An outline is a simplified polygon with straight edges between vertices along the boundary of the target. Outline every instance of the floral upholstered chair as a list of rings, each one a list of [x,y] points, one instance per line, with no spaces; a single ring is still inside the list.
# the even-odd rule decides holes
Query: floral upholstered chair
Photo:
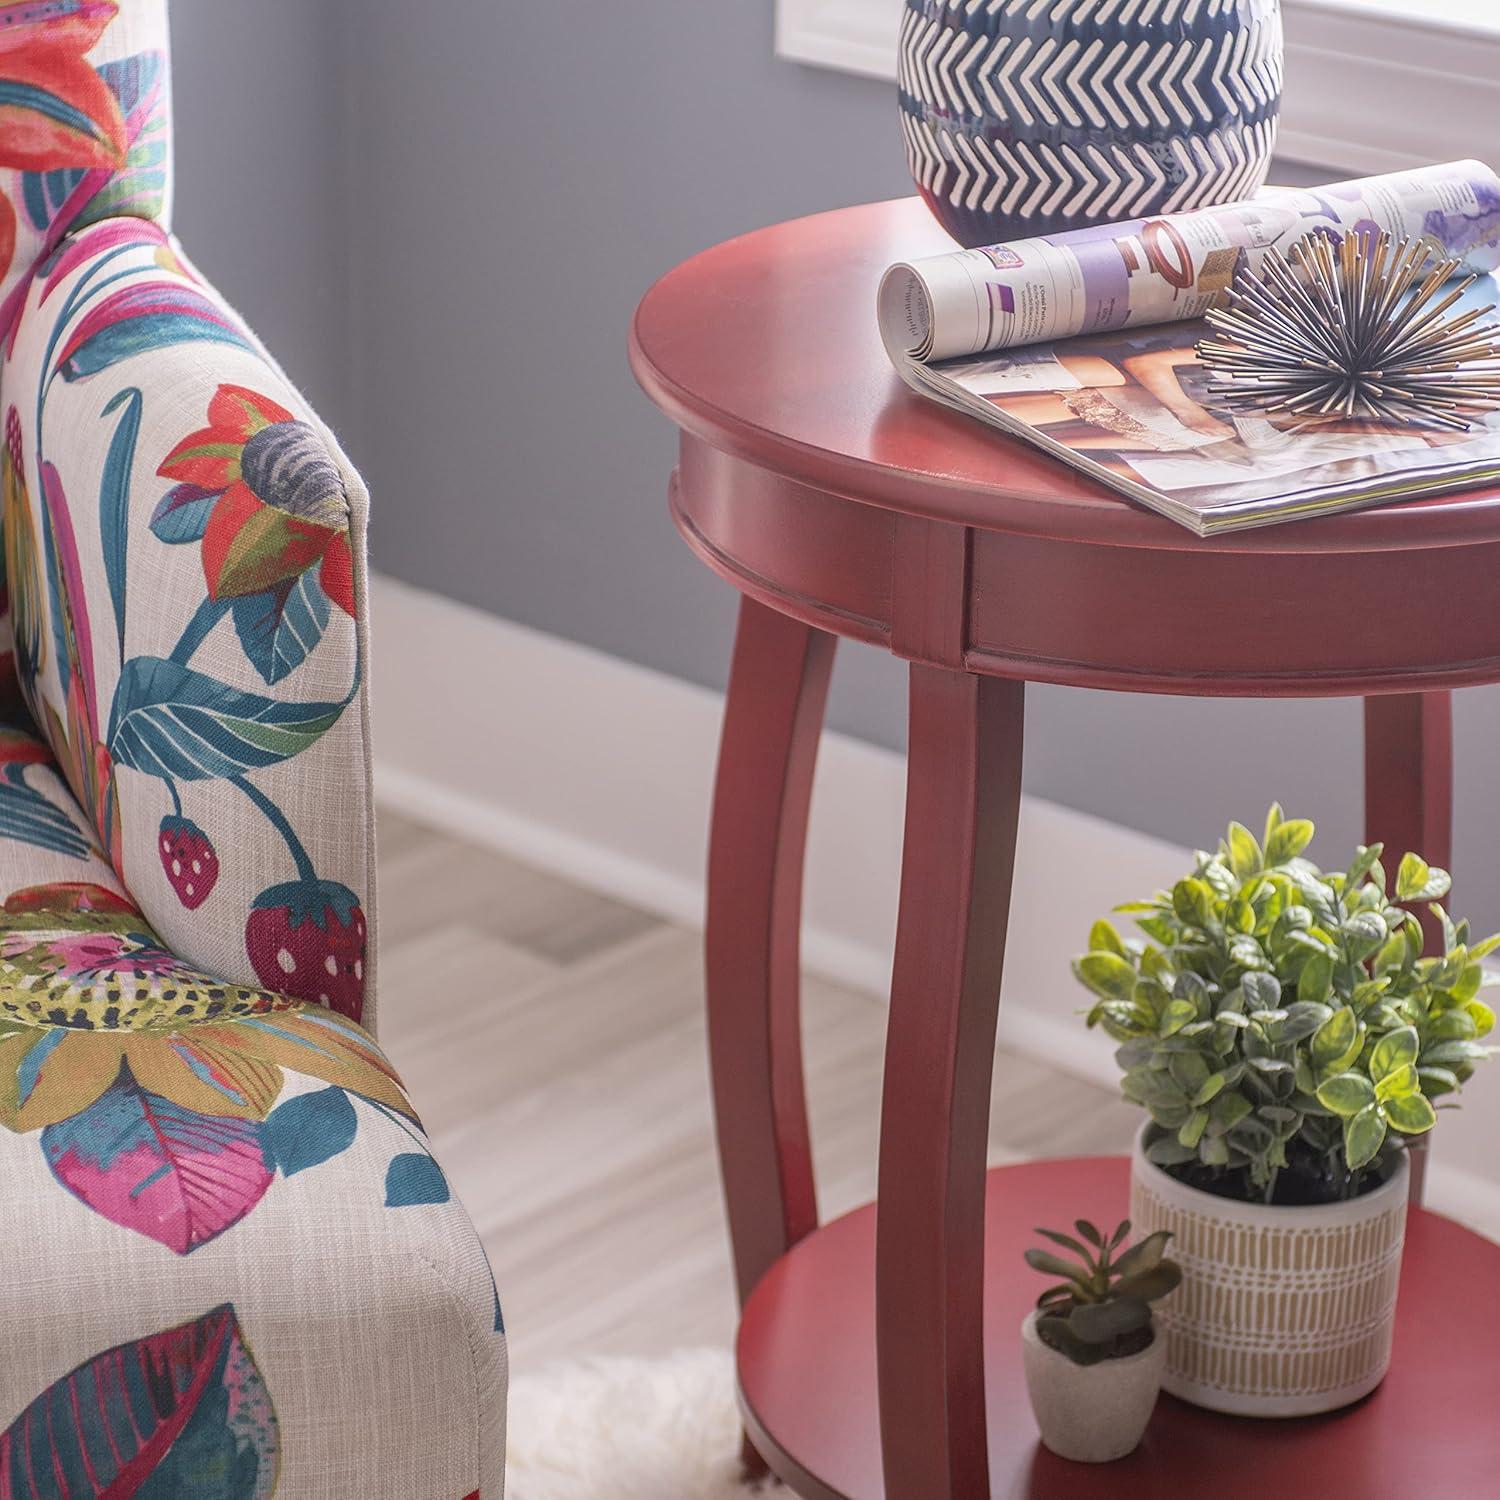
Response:
[[[144,1497],[213,1500],[501,1500],[506,1357],[499,1305],[481,1245],[432,1156],[403,1087],[374,1039],[375,913],[366,657],[365,492],[340,450],[253,335],[185,260],[167,228],[170,152],[164,0],[14,0],[0,4],[0,479],[9,617],[0,606],[0,1388],[0,1498]]]

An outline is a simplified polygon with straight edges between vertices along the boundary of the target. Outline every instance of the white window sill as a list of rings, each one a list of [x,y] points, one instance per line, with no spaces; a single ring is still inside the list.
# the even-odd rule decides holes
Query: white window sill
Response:
[[[1396,170],[1429,162],[1476,157],[1500,166],[1500,7],[1492,0],[1283,0],[1286,38],[1286,78],[1278,153],[1286,159],[1355,172]],[[776,52],[786,59],[889,80],[894,78],[901,0],[777,0]]]
[[[1382,19],[1420,31],[1441,31],[1469,37],[1494,38],[1500,35],[1500,16],[1495,13],[1491,0],[1310,0],[1309,8],[1342,13],[1350,16]],[[1305,0],[1291,0],[1289,8],[1298,9]]]

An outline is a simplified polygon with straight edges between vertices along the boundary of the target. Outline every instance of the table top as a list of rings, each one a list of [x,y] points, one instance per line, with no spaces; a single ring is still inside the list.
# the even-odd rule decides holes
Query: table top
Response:
[[[1337,553],[1459,545],[1500,539],[1500,489],[1488,488],[1201,540],[1036,450],[907,390],[881,347],[875,315],[876,285],[889,263],[956,248],[918,198],[911,198],[836,210],[752,232],[700,253],[668,273],[650,289],[637,312],[631,340],[632,367],[649,394],[680,426],[722,451],[810,485],[899,513],[1000,531],[1184,551],[1250,553]]]
[[[987,1200],[985,1322],[992,1497],[996,1500],[1154,1500],[1200,1494],[1219,1500],[1382,1500],[1437,1494],[1466,1498],[1500,1494],[1500,1437],[1484,1408],[1500,1348],[1500,1304],[1481,1291],[1500,1274],[1500,1247],[1433,1212],[1415,1211],[1409,1219],[1392,1366],[1377,1392],[1343,1411],[1316,1418],[1259,1421],[1202,1411],[1164,1394],[1135,1455],[1095,1467],[1061,1460],[1040,1446],[1021,1370],[1019,1326],[1043,1282],[1021,1263],[1022,1250],[1035,1242],[1033,1226],[1065,1224],[1081,1214],[1111,1224],[1126,1214],[1129,1164],[1124,1158],[1083,1158],[992,1169]],[[780,1260],[755,1288],[742,1321],[738,1355],[741,1395],[757,1443],[802,1496],[878,1500],[882,1493],[877,1432],[874,1345],[874,1209],[867,1207],[827,1225]]]

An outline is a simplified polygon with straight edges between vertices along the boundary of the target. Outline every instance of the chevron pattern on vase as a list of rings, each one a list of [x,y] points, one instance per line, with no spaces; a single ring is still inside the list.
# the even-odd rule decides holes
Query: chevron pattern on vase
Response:
[[[902,124],[910,167],[921,194],[948,230],[969,246],[1233,201],[1254,192],[1263,182],[1274,147],[1282,81],[1282,36],[1279,0],[907,0],[897,59]]]

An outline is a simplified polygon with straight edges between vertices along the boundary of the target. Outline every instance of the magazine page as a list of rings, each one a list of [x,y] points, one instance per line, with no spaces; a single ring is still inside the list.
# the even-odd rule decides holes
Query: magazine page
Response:
[[[1338,233],[1375,228],[1401,235],[1425,235],[1476,272],[1500,267],[1500,180],[1485,167],[1469,162],[1364,180],[1176,217],[1170,239],[1154,228],[1167,220],[1107,226],[985,251],[966,251],[892,268],[881,287],[881,331],[898,370],[917,390],[1023,439],[1203,535],[1484,482],[1500,474],[1500,412],[1476,420],[1467,432],[1357,419],[1342,421],[1236,413],[1210,389],[1213,378],[1194,352],[1207,327],[1201,316],[1245,260],[1322,227]],[[1486,273],[1469,288],[1451,314],[1500,303],[1500,284]],[[1027,273],[1000,298],[1001,264],[1012,250]],[[1187,246],[1164,271],[1145,246]],[[1145,265],[1139,273],[1106,272],[1105,249],[1120,266]],[[930,342],[925,360],[914,349]]]
[[[1208,326],[1200,320],[1127,329],[920,368],[928,392],[1061,457],[1066,462],[1204,534],[1486,481],[1500,471],[1500,411],[1478,418],[1468,432],[1365,420],[1321,421],[1234,413],[1210,388],[1212,380],[1193,348]],[[1486,275],[1467,290],[1452,312],[1500,303],[1500,283]]]
[[[1395,238],[1424,236],[1471,271],[1488,272],[1500,265],[1500,177],[1478,161],[1465,161],[1339,183],[1321,189],[1274,189],[1248,201],[1150,219],[1126,221],[896,264],[885,273],[878,297],[878,315],[885,344],[895,363],[935,361],[1129,327],[1200,317],[1231,284],[1242,265],[1254,270],[1272,247],[1282,251],[1311,231],[1388,230]]]

